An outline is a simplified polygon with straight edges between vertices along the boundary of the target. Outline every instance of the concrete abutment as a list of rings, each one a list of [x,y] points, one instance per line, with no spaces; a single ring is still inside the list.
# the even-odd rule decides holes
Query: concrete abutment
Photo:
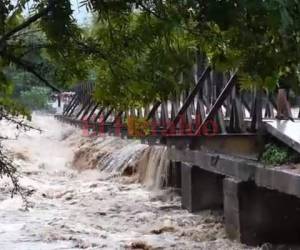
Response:
[[[191,212],[195,212],[207,209],[224,209],[225,225],[226,232],[229,238],[248,245],[258,246],[267,242],[274,244],[300,244],[300,199],[295,196],[262,187],[258,187],[253,181],[242,181],[237,178],[230,177],[203,169],[198,166],[184,162],[175,161],[170,164],[171,173],[170,178],[172,186],[181,190],[182,203],[182,207]]]
[[[223,176],[202,169],[196,166],[185,163],[182,163],[181,168],[181,187],[182,203],[182,207],[187,209],[191,212],[195,212],[200,210],[221,208],[223,204],[223,193],[222,184]]]
[[[169,186],[175,188],[180,194],[181,188],[181,162],[171,161],[170,160],[169,176],[169,180],[168,182]]]
[[[284,244],[289,243],[293,244],[300,243],[300,199],[294,196],[284,194],[274,190],[258,187],[252,182],[243,182],[235,180],[231,178],[225,178],[223,187],[224,189],[224,211],[226,232],[231,239],[236,239],[245,244],[254,246],[269,242],[273,244]]]

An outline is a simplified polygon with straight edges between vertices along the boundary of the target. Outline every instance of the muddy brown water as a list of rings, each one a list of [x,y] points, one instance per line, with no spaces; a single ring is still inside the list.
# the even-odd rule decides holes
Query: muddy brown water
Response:
[[[143,178],[124,177],[117,174],[126,166],[136,164],[138,154],[145,153],[146,146],[134,141],[122,141],[110,137],[98,139],[83,138],[80,131],[65,124],[60,123],[50,116],[34,115],[33,122],[35,126],[43,128],[43,133],[32,131],[21,134],[17,140],[6,141],[5,144],[11,151],[16,163],[20,165],[21,179],[22,185],[32,190],[32,194],[29,198],[30,206],[29,211],[24,211],[21,198],[17,196],[10,198],[9,180],[3,178],[0,183],[0,250],[103,249],[206,249],[254,249],[226,239],[224,230],[223,217],[221,211],[204,211],[197,214],[193,214],[181,209],[180,198],[170,190],[160,190],[157,171],[163,171],[163,161],[154,155],[143,156],[144,162],[150,162],[155,165],[162,164],[154,172],[143,170]],[[1,122],[1,132],[7,135],[14,136],[15,132],[14,128],[5,122]],[[164,150],[153,150],[152,154],[159,154],[164,155]],[[75,161],[78,166],[72,166]],[[135,182],[140,179],[142,183]]]

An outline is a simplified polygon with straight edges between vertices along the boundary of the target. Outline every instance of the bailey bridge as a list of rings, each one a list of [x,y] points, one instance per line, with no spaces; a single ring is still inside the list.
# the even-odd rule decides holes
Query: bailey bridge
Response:
[[[149,121],[151,130],[141,136],[142,143],[161,144],[168,146],[168,157],[171,162],[170,169],[170,185],[180,191],[182,199],[182,207],[192,212],[196,212],[205,209],[217,209],[222,208],[224,212],[226,231],[229,237],[250,245],[258,245],[265,242],[278,243],[300,243],[300,171],[294,166],[267,167],[260,163],[259,158],[266,144],[273,140],[277,140],[300,153],[300,113],[296,103],[292,107],[294,121],[276,120],[275,116],[277,109],[274,95],[258,90],[242,90],[239,85],[237,75],[231,72],[226,74],[214,71],[211,67],[199,67],[195,76],[195,84],[179,95],[163,101],[158,101],[144,108],[125,110],[116,110],[109,106],[104,106],[92,99],[93,83],[78,84],[74,90],[75,94],[66,106],[63,113],[56,116],[60,120],[77,126],[81,126],[91,132],[99,131],[117,136],[128,138],[135,136],[127,125],[128,117],[137,117]]]

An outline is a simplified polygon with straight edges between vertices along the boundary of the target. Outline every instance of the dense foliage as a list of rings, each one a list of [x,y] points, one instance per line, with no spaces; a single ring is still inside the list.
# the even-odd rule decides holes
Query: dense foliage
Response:
[[[83,1],[91,10],[96,12],[94,28],[89,41],[97,51],[96,70],[98,74],[96,96],[98,100],[104,100],[110,103],[120,105],[152,101],[156,98],[162,99],[183,86],[182,82],[189,84],[192,80],[191,66],[195,61],[195,54],[200,51],[207,56],[210,64],[221,70],[239,70],[239,77],[243,87],[247,88],[254,85],[274,89],[280,76],[289,85],[297,90],[298,86],[300,52],[299,48],[300,36],[300,3],[296,1],[255,1],[251,0],[235,1],[230,0],[194,1],[153,1],[129,0],[127,1]]]
[[[73,83],[80,79],[96,79],[95,99],[117,107],[134,106],[165,98],[190,84],[194,80],[192,68],[200,52],[205,55],[212,66],[224,70],[239,69],[240,81],[244,87],[256,85],[263,86],[271,89],[275,87],[279,77],[283,77],[285,81],[294,88],[298,89],[300,26],[300,3],[295,0],[288,1],[218,0],[207,1],[199,0],[179,1],[169,0],[165,1],[157,0],[82,0],[81,4],[93,13],[94,17],[92,27],[82,28],[78,27],[74,19],[71,3],[67,0],[37,0],[31,5],[30,17],[24,17],[23,12],[29,0],[21,0],[14,4],[7,0],[0,4],[0,19],[1,23],[0,38],[1,73],[6,66],[11,64],[30,72],[41,81],[54,89],[53,82],[62,84]],[[42,60],[37,63],[26,57],[27,49],[42,51]],[[52,77],[47,76],[44,61],[51,66]],[[29,39],[39,31],[39,39]],[[5,75],[1,77],[3,84]]]
[[[95,97],[99,100],[123,106],[145,104],[157,99],[167,98],[171,92],[172,94],[192,81],[191,69],[195,60],[196,50],[196,45],[193,36],[176,24],[171,25],[146,14],[136,14],[134,13],[127,16],[112,16],[107,20],[99,21],[94,23],[94,28],[91,33],[91,37],[101,46],[101,50],[104,56],[92,58],[96,65],[95,69],[97,76]],[[184,85],[183,79],[186,81]]]

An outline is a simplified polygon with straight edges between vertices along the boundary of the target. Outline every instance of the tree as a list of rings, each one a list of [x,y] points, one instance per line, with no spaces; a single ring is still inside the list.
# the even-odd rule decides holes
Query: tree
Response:
[[[299,30],[299,16],[300,9],[298,1],[253,1],[247,0],[239,1],[231,0],[221,1],[217,0],[207,1],[201,0],[179,1],[169,0],[165,1],[141,0],[81,0],[82,5],[94,12],[95,18],[92,30],[87,32],[78,27],[73,19],[70,0],[40,0],[34,1],[29,18],[23,18],[22,13],[28,0],[18,1],[15,6],[6,0],[1,3],[1,18],[2,26],[0,44],[0,56],[6,65],[12,63],[30,72],[47,85],[55,88],[44,75],[43,69],[22,56],[25,47],[30,46],[24,44],[24,36],[29,28],[40,29],[45,39],[34,47],[44,49],[53,64],[60,68],[56,73],[64,82],[87,78],[91,75],[97,76],[97,90],[94,95],[96,99],[115,106],[138,105],[167,97],[171,92],[181,88],[180,79],[189,82],[188,72],[195,61],[195,50],[205,53],[212,66],[224,70],[239,69],[240,80],[243,85],[257,85],[273,89],[279,77],[286,76],[294,82],[293,87],[298,87],[297,83],[300,53],[299,48],[300,35]]]
[[[202,0],[194,1],[176,1],[172,0],[162,1],[137,0],[117,1],[100,1],[86,0],[82,2],[89,8],[97,13],[100,23],[107,22],[113,16],[122,16],[126,23],[131,21],[125,18],[135,13],[142,15],[148,15],[165,24],[176,25],[192,34],[198,49],[205,53],[213,66],[223,70],[239,69],[240,79],[243,85],[257,85],[273,89],[279,77],[284,76],[293,79],[292,87],[298,88],[300,50],[299,46],[300,38],[299,20],[300,16],[300,3],[296,1],[281,1],[277,0],[265,1],[257,1],[247,0],[239,1],[231,0],[221,1],[217,0],[207,1]],[[149,29],[149,25],[144,23],[143,30]]]
[[[93,11],[95,18],[92,29],[85,31],[78,27],[73,19],[70,1],[45,0],[37,0],[32,7],[32,15],[28,18],[21,17],[26,1],[24,0],[13,6],[7,0],[2,4],[4,25],[3,35],[0,41],[0,54],[8,63],[12,63],[32,73],[49,86],[52,85],[45,76],[43,68],[20,56],[24,50],[19,46],[24,47],[24,31],[28,32],[28,27],[40,29],[45,39],[35,46],[44,49],[52,65],[59,68],[56,74],[63,83],[96,76],[96,90],[94,96],[98,101],[118,107],[141,105],[159,99],[164,99],[183,88],[182,79],[187,85],[191,80],[191,67],[195,60],[195,51],[200,51],[206,55],[210,64],[214,67],[223,70],[239,69],[240,82],[246,87],[256,85],[273,89],[279,77],[286,76],[293,81],[293,87],[298,87],[299,49],[299,16],[300,9],[298,1],[252,1],[248,0],[238,1],[231,0],[221,1],[217,0],[207,1],[202,0],[178,1],[170,0],[164,1],[142,0],[81,0],[82,5]],[[20,37],[17,43],[15,37]]]

